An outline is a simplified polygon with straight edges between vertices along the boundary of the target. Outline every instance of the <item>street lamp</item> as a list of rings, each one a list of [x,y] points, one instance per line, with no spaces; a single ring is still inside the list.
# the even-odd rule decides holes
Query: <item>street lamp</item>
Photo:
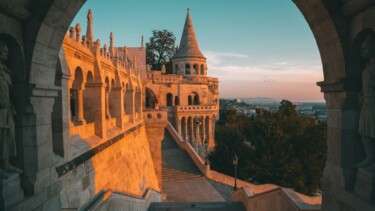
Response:
[[[208,139],[206,138],[204,142],[205,150],[205,165],[208,165]]]
[[[234,153],[234,156],[232,162],[233,160],[234,171],[235,169],[235,179],[234,186],[233,190],[236,190],[237,188],[237,167],[239,158],[238,157],[236,153]]]
[[[200,118],[195,116],[194,119],[196,127],[196,141],[195,139],[196,145],[196,150],[197,154],[199,154],[198,147],[198,128],[201,124],[201,122]]]

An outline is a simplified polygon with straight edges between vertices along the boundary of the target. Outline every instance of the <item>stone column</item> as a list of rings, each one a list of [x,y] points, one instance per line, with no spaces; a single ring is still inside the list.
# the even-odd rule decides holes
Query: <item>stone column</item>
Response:
[[[76,93],[77,93],[77,116],[76,123],[81,124],[85,124],[85,122],[86,122],[84,118],[83,103],[83,95],[84,85],[82,85],[82,88],[78,89]]]
[[[357,172],[358,170],[355,165],[362,159],[363,154],[364,154],[360,145],[360,137],[358,131],[359,114],[358,97],[360,88],[356,91],[350,91],[342,90],[346,87],[349,87],[350,81],[345,79],[335,82],[319,82],[318,85],[320,85],[324,93],[324,97],[327,103],[328,118],[327,125],[327,159],[322,179],[322,184],[324,195],[322,203],[322,210],[338,210],[342,209],[342,200],[348,200],[348,198],[344,199],[335,197],[347,191],[352,191],[356,192],[354,185],[357,179],[357,183],[361,179]],[[370,187],[368,182],[366,185],[361,187],[361,191],[363,191],[365,187]],[[355,86],[350,88],[355,90]]]
[[[191,142],[191,144],[194,144],[195,140],[194,125],[194,119],[195,118],[191,117],[190,128],[189,134]]]
[[[130,116],[129,117],[130,122],[134,123],[135,121],[135,109],[134,90],[130,89],[129,88],[126,92],[126,114]]]
[[[204,143],[202,142],[204,142],[206,137],[205,128],[205,118],[203,117],[201,117],[201,129],[200,127],[201,133],[201,141],[203,145]]]
[[[187,123],[188,125],[187,121],[188,123],[187,118],[185,118],[184,125],[184,129],[183,127],[185,137],[184,138],[185,141],[188,142],[188,128]]]
[[[199,146],[201,142],[200,131],[200,126],[202,125],[198,125],[194,123],[194,126],[196,130],[194,136],[195,134],[196,140],[195,140]]]
[[[114,110],[114,114],[113,114],[116,119],[116,126],[122,129],[124,125],[123,124],[123,102],[123,88],[121,87],[113,87],[111,90],[111,97],[112,95],[111,103],[112,101],[113,105],[110,105],[114,107],[113,112]]]
[[[178,133],[182,136],[182,131],[181,127],[182,129],[181,123],[182,125],[182,119],[179,118],[178,117],[176,123],[177,123],[176,127],[177,126]]]
[[[105,111],[106,117],[107,119],[111,118],[109,108],[109,94],[110,90],[108,90],[107,92],[106,90],[105,97]]]
[[[106,136],[106,83],[102,83],[98,82],[100,83],[90,83],[86,85],[86,89],[90,90],[95,98],[92,99],[92,108],[91,110],[95,124],[95,135],[96,135],[101,138],[105,138]]]

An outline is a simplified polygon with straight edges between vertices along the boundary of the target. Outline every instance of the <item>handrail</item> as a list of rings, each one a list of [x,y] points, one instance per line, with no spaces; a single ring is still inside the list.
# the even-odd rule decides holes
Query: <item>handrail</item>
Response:
[[[92,198],[79,209],[79,211],[86,211],[90,210],[90,208],[94,206],[97,202],[103,198],[104,198],[104,195],[109,192],[108,190],[106,191],[102,189],[103,190],[101,190]]]
[[[168,132],[171,134],[172,138],[177,144],[179,147],[185,150],[193,161],[194,163],[202,173],[204,175],[208,177],[209,167],[210,169],[209,165],[206,165],[204,160],[201,158],[190,144],[184,141],[183,140],[182,138],[174,128],[170,122],[168,122],[167,127]]]

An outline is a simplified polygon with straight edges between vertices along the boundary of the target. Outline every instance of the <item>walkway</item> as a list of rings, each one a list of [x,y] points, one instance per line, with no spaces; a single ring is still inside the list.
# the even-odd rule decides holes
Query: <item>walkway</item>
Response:
[[[163,194],[165,194],[165,201],[174,202],[220,202],[231,201],[232,187],[210,180],[203,176],[199,170],[195,165],[187,153],[176,144],[167,130],[165,130],[165,137],[162,143],[163,174],[162,175]]]

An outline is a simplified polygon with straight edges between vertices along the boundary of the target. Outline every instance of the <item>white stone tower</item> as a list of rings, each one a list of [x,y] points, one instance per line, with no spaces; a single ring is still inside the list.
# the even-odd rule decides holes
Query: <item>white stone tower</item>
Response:
[[[191,18],[189,8],[187,14],[187,15],[179,47],[176,53],[171,60],[173,64],[173,73],[175,74],[188,76],[201,77],[207,75],[206,59],[202,53],[199,48]]]

